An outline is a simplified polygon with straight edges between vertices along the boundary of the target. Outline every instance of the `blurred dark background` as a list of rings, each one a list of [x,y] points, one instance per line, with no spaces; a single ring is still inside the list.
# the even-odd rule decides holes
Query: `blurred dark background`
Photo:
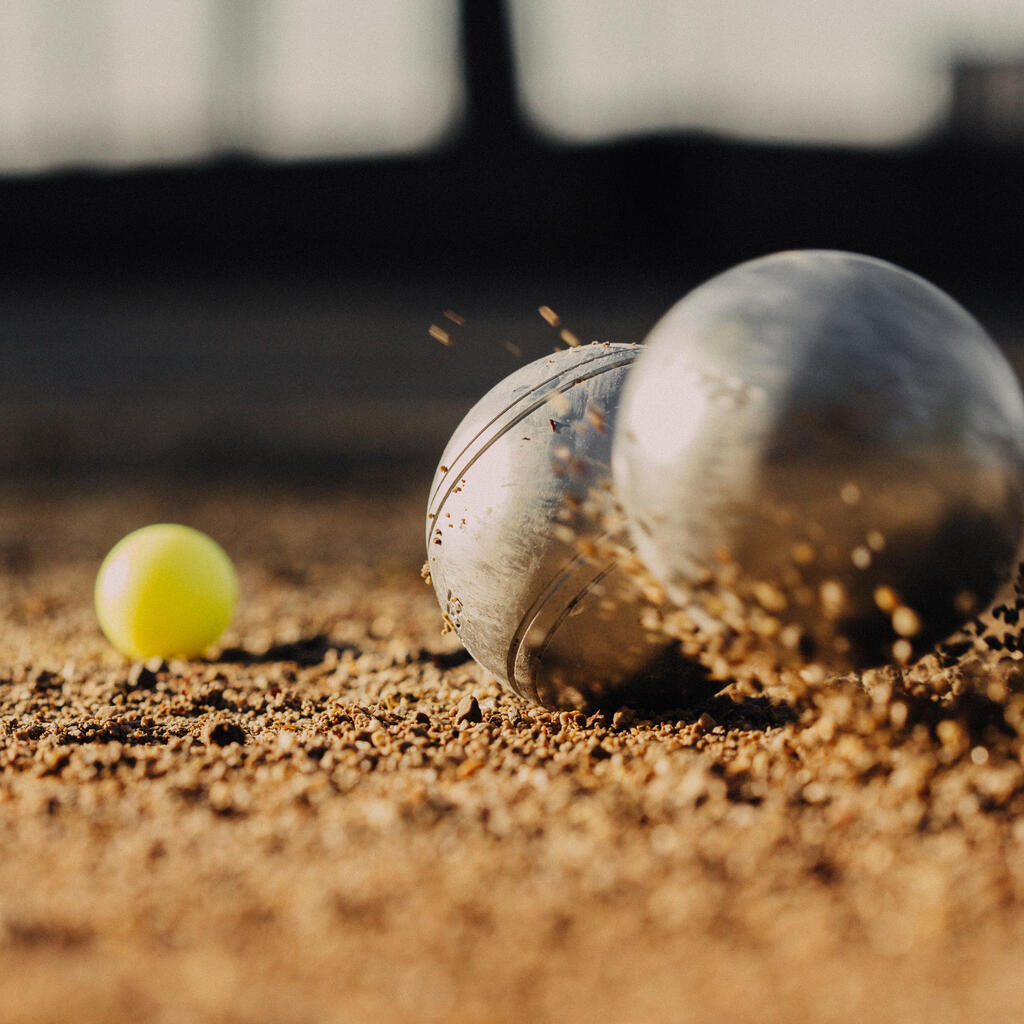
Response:
[[[559,344],[558,332],[536,314],[548,304],[582,340],[639,341],[658,316],[692,285],[740,260],[793,247],[837,247],[885,257],[933,279],[976,313],[1019,366],[1024,318],[1024,9],[992,0],[851,5],[834,0],[756,5],[743,0],[390,0],[369,4],[353,0],[5,0],[0,16],[0,468],[8,477],[163,472],[288,475],[336,481],[348,474],[408,465],[429,473],[448,435],[473,400],[518,364]]]

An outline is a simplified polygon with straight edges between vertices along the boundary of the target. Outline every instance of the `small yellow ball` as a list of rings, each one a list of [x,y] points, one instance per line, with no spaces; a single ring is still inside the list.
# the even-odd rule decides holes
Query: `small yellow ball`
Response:
[[[238,595],[237,577],[231,559],[216,542],[196,529],[176,524],[154,524],[135,531],[118,542],[104,559],[95,582],[95,607],[101,628],[112,644],[122,653],[131,658],[199,656],[218,639],[232,618]]]

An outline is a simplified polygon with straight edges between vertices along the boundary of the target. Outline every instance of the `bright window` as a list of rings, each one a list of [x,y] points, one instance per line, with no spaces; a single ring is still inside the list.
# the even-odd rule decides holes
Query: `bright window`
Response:
[[[284,158],[343,156],[413,151],[440,141],[457,123],[462,103],[456,0],[4,0],[0,5],[0,171],[23,171],[68,164],[113,165],[188,160],[230,150]]]
[[[530,119],[548,133],[568,140],[585,141],[663,130],[704,129],[752,139],[880,145],[911,141],[941,124],[951,105],[950,61],[961,52],[995,58],[1024,54],[1024,3],[1014,0],[618,0],[511,0],[523,101]]]

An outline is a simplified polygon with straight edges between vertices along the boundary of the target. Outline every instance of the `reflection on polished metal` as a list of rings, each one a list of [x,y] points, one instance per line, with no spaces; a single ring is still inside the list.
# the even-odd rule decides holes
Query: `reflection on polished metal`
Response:
[[[623,688],[663,679],[676,660],[665,637],[648,633],[641,622],[643,611],[636,585],[610,554],[595,552],[607,509],[612,435],[622,386],[639,349],[633,345],[597,344],[563,350],[522,367],[486,394],[465,417],[444,451],[431,488],[426,525],[429,573],[445,618],[473,657],[490,673],[521,696],[551,707],[577,707],[612,699]],[[680,691],[698,682],[694,666],[686,666],[667,683]]]
[[[757,629],[821,665],[864,665],[911,658],[945,637],[983,607],[1016,566],[1024,521],[1024,405],[1014,373],[985,332],[967,312],[932,284],[881,260],[840,252],[807,251],[777,254],[737,266],[688,294],[654,326],[623,395],[613,461],[616,483],[640,557],[673,598],[712,634],[730,614],[734,631],[741,626],[743,601]],[[704,599],[712,576],[719,591],[713,601]]]

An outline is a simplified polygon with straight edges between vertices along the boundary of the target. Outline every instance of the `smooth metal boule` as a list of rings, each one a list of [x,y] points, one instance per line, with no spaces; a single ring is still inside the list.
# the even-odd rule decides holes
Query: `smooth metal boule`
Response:
[[[613,459],[616,484],[640,557],[706,635],[752,628],[807,660],[837,666],[906,660],[941,640],[987,604],[1016,566],[1024,523],[1024,404],[1014,373],[987,334],[961,306],[922,278],[877,259],[841,252],[809,251],[777,254],[734,267],[685,296],[652,330],[624,392]]]
[[[636,584],[600,542],[606,528],[612,436],[622,387],[639,349],[632,345],[597,344],[562,350],[522,367],[492,389],[468,413],[446,447],[432,485],[428,504],[426,530],[429,574],[446,620],[478,664],[519,695],[550,707],[577,707],[611,700],[626,687],[667,684],[683,698],[688,686],[706,685],[703,675],[677,658],[669,641],[643,626],[644,610]]]

